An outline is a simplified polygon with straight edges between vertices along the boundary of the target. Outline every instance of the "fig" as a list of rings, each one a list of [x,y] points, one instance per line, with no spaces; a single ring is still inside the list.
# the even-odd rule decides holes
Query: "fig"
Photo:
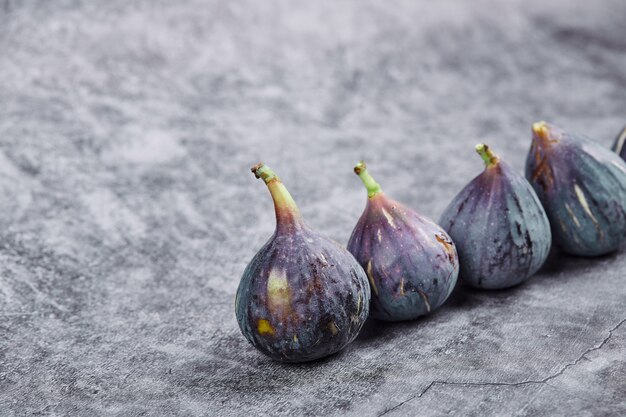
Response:
[[[551,245],[551,232],[547,216],[531,186],[522,175],[516,172],[484,144],[480,144],[475,147],[477,152],[483,159],[486,166],[483,172],[472,180],[452,201],[444,211],[439,222],[455,242],[459,254],[460,264],[460,280],[471,286],[484,289],[502,289],[518,285],[537,272],[547,258]]]
[[[275,360],[285,362],[304,362],[324,357],[339,351],[355,339],[369,314],[370,290],[365,272],[352,255],[337,243],[313,231],[304,223],[299,210],[290,194],[279,178],[268,166],[261,163],[251,168],[256,177],[264,180],[270,192],[274,203],[276,218],[275,233],[253,258],[244,271],[236,295],[236,316],[240,329],[249,342],[260,351]]]
[[[626,141],[626,125],[622,130],[617,136],[612,147],[612,150],[619,155],[622,159],[626,160],[626,147],[624,146]]]
[[[385,321],[396,321],[413,319],[431,312],[443,304],[454,288],[458,274],[458,257],[455,247],[447,233],[436,224],[407,207],[387,197],[368,172],[365,163],[361,161],[353,170],[361,178],[368,192],[367,204],[351,235],[348,245],[348,249],[364,268],[368,277],[372,292],[370,316]]]
[[[565,253],[582,256],[596,256],[606,254],[618,249],[626,233],[626,162],[616,154],[587,138],[571,134],[555,126],[542,122],[532,124],[532,142],[526,163],[526,176],[537,193],[545,209],[551,224],[555,243]]]

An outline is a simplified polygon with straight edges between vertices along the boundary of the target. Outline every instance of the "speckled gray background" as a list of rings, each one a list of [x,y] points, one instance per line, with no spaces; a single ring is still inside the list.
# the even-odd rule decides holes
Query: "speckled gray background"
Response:
[[[513,290],[489,293],[460,289],[443,309],[425,320],[393,325],[370,323],[357,341],[342,353],[321,362],[297,366],[277,365],[256,352],[239,333],[234,314],[234,294],[246,263],[274,230],[273,210],[267,189],[249,173],[249,166],[263,159],[281,175],[311,226],[345,244],[366,200],[365,191],[351,169],[363,157],[387,193],[435,219],[458,190],[483,168],[472,146],[484,140],[519,170],[529,146],[530,123],[542,118],[609,144],[626,120],[626,1],[593,1],[315,1],[57,1],[1,0],[0,5],[0,415],[120,415],[369,415],[553,416],[626,414],[626,260],[623,253],[599,259],[554,258],[536,278]]]

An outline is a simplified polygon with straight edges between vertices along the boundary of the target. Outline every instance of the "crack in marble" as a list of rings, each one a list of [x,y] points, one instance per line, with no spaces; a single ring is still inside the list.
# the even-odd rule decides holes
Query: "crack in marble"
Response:
[[[575,366],[583,360],[589,353],[602,349],[611,338],[616,330],[626,322],[626,319],[623,319],[615,326],[608,331],[608,336],[600,343],[584,351],[575,361],[565,364],[559,371],[540,380],[528,380],[517,382],[468,382],[446,381],[433,381],[424,389],[421,392],[410,397],[396,405],[382,412],[378,417],[381,417],[399,408],[405,404],[417,398],[420,398],[424,395],[436,385],[472,386],[510,386],[514,387],[535,384],[543,384],[560,376],[567,370]]]

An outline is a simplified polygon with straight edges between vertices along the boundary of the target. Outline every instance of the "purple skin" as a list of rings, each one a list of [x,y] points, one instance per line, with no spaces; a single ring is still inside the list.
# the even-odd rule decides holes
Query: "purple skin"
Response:
[[[348,249],[355,257],[367,273],[372,291],[372,296],[370,316],[379,320],[392,321],[410,320],[428,314],[443,304],[452,291],[456,283],[459,267],[456,249],[447,233],[435,223],[397,202],[386,197],[378,185],[368,174],[364,163],[362,162],[354,168],[365,184],[368,191],[367,205],[352,234],[348,244]]]
[[[244,271],[236,296],[236,314],[241,331],[253,346],[273,359],[284,362],[305,362],[328,356],[340,350],[356,338],[369,313],[370,290],[365,272],[351,254],[335,242],[313,231],[305,225],[295,203],[282,183],[267,166],[260,164],[252,168],[254,173],[265,181],[272,195],[275,205],[277,224],[275,233],[254,257]]]
[[[537,272],[547,258],[551,244],[550,224],[535,192],[523,176],[514,171],[491,152],[486,145],[478,145],[476,149],[486,163],[485,171],[471,181],[453,200],[445,210],[440,219],[440,223],[448,232],[456,244],[460,260],[460,280],[471,286],[484,289],[503,289],[519,284]]]

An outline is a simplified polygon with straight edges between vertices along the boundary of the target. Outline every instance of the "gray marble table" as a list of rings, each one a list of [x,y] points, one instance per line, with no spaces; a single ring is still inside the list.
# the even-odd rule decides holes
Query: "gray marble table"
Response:
[[[0,416],[340,415],[583,416],[626,415],[626,261],[624,252],[594,260],[554,256],[538,276],[510,291],[481,292],[458,288],[444,307],[426,319],[393,325],[369,322],[359,338],[342,353],[318,362],[297,366],[274,363],[256,352],[240,334],[234,315],[234,295],[244,266],[274,230],[273,210],[267,189],[248,170],[261,159],[275,168],[293,194],[310,226],[345,244],[365,204],[365,191],[351,169],[363,157],[389,195],[436,219],[453,196],[483,168],[472,146],[485,140],[518,170],[522,170],[533,121],[545,119],[609,145],[626,120],[626,1],[595,1],[337,1],[56,1],[4,0],[0,2]]]

